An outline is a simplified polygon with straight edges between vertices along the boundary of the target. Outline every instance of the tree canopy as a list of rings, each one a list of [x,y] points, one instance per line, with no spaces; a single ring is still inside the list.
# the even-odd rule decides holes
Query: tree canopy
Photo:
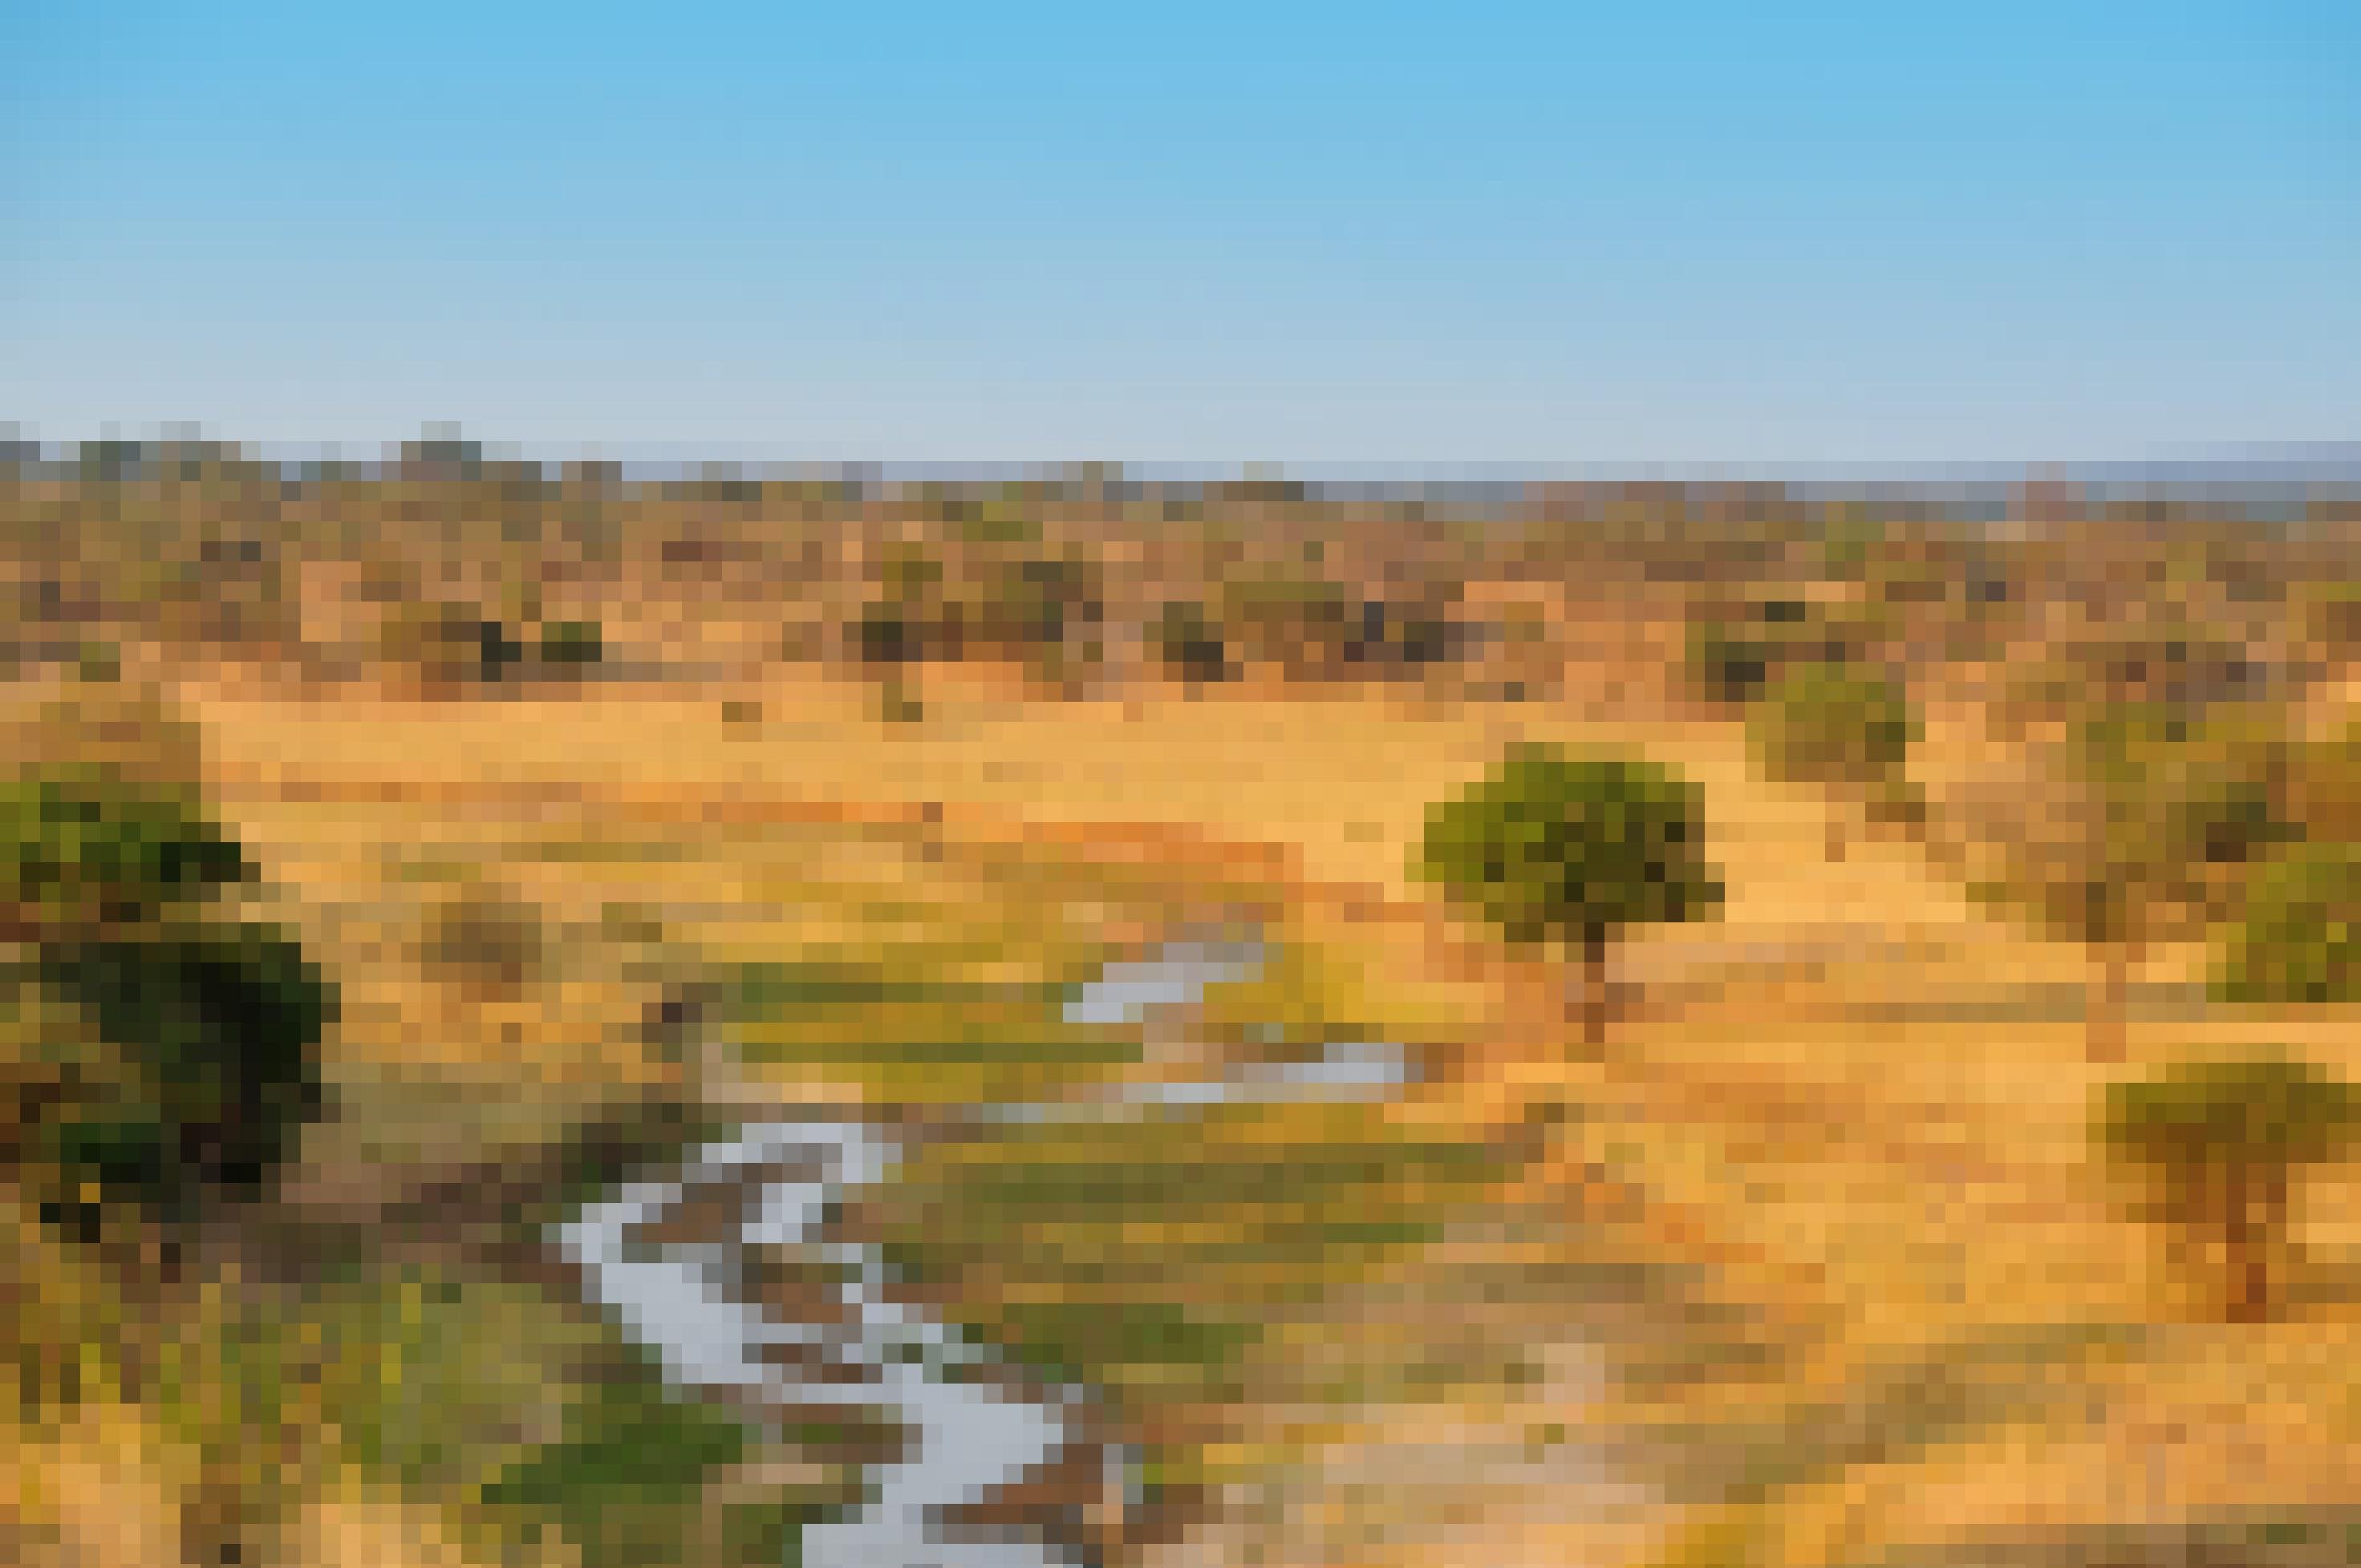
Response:
[[[146,921],[170,906],[200,899],[244,877],[247,870],[239,846],[197,811],[192,792],[134,784],[96,768],[73,767],[29,772],[0,784],[0,896],[8,905],[20,939],[54,940],[71,933]]]
[[[2117,1157],[2193,1174],[2226,1163],[2263,1160],[2292,1166],[2323,1163],[2338,1157],[2361,1135],[2361,1091],[2314,1065],[2279,1054],[2224,1060],[2204,1059],[2175,1065],[2154,1078],[2112,1086],[2102,1124],[2102,1140]]]
[[[2316,1066],[2278,1053],[2246,1058],[2184,1061],[2150,1079],[2114,1085],[2108,1092],[2094,1133],[2110,1157],[2147,1176],[2153,1187],[2143,1217],[2210,1235],[2224,1249],[2228,1272],[2225,1310],[2234,1321],[2257,1321],[2269,1315],[2274,1296],[2271,1255],[2285,1240],[2290,1178],[2295,1171],[2344,1157],[2361,1137],[2361,1091]]]
[[[1703,856],[1702,790],[1663,766],[1640,760],[1572,757],[1556,748],[1529,745],[1513,748],[1494,773],[1458,797],[1432,807],[1417,871],[1456,902],[1479,913],[1514,946],[1547,945],[1609,936],[1631,925],[1689,920],[1719,909],[1724,889]]]

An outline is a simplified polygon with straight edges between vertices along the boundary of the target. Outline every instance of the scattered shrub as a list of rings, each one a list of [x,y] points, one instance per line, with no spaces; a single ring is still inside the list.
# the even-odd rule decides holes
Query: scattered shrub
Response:
[[[539,643],[539,659],[544,666],[560,671],[584,668],[600,663],[604,657],[603,633],[599,623],[594,620],[551,621],[542,628]]]
[[[1919,728],[1898,681],[1847,666],[1816,663],[1799,665],[1781,676],[1749,714],[1751,739],[1768,775],[1778,782],[1813,784],[1861,796],[1881,820],[1911,821],[1913,799],[1904,771],[1910,745],[1918,738]],[[1841,860],[1844,848],[1841,826],[1832,819],[1827,858]]]
[[[1157,656],[1167,673],[1193,683],[1215,683],[1227,678],[1230,669],[1226,646],[1201,605],[1175,602],[1162,606],[1151,635]]]

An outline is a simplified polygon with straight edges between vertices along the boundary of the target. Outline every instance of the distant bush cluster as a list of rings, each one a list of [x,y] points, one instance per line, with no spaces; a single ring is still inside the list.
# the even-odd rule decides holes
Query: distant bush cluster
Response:
[[[595,463],[562,473],[438,439],[383,465],[318,464],[300,474],[203,443],[101,443],[66,461],[0,457],[0,596],[16,601],[0,664],[95,673],[159,656],[180,668],[207,651],[244,669],[328,683],[387,674],[450,693],[715,668],[730,662],[818,663],[876,677],[951,661],[1010,664],[1042,695],[1076,695],[1128,681],[1429,682],[1444,692],[1598,696],[1671,672],[1688,696],[1741,707],[1762,698],[1798,664],[1923,671],[1944,662],[2009,672],[2035,721],[2058,691],[2092,679],[2174,702],[2281,696],[2361,657],[2346,592],[2361,553],[2361,497],[2323,491],[2296,531],[2249,525],[2234,497],[2103,502],[2068,491],[2026,491],[2040,528],[2004,532],[1938,496],[1828,499],[1781,486],[1603,483],[1359,494],[1285,481],[1144,482],[1098,469],[1009,480],[761,479],[722,473],[641,481]],[[1670,660],[1599,619],[1684,630]]]
[[[469,607],[455,604],[424,604],[409,608],[389,619],[382,634],[379,654],[390,665],[411,671],[437,690],[489,687],[530,681],[577,680],[596,671],[607,658],[602,628],[597,620],[519,621],[487,618]]]

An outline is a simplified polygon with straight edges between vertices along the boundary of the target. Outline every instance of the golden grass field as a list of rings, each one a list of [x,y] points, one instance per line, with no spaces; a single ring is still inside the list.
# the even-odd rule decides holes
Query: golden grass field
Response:
[[[1159,887],[1204,886],[1206,911],[1259,900],[1321,954],[1324,1002],[1450,1050],[1451,1069],[1389,1112],[1405,1125],[1473,1142],[1509,1135],[1532,1110],[1564,1100],[1586,1109],[1515,1201],[1582,1217],[1618,1249],[1700,1269],[1695,1299],[1723,1305],[1761,1345],[1763,1369],[1634,1385],[1368,1403],[1323,1428],[1251,1398],[1228,1417],[1241,1448],[1287,1449],[1300,1470],[1290,1559],[1343,1563],[1793,1563],[1796,1568],[1906,1561],[1982,1540],[2331,1506],[2361,1498],[2352,1335],[2361,1295],[2341,1284],[2361,1235],[2350,1181],[2322,1180],[2299,1227],[2319,1277],[2287,1321],[2264,1329],[2208,1326],[2156,1267],[2156,1238],[2119,1214],[2086,1132],[2093,1095],[2105,1083],[2194,1045],[2283,1041],[2361,1074],[2351,1010],[2314,1010],[2301,1020],[2169,1000],[2134,1014],[2128,1063],[2088,1061],[2071,992],[2088,975],[2081,951],[2037,941],[1971,906],[1908,842],[1866,841],[1828,864],[1820,846],[1830,806],[1756,779],[1735,726],[1642,716],[1603,721],[1565,704],[1461,705],[1444,711],[1377,696],[1030,703],[944,681],[918,722],[881,724],[866,689],[813,678],[728,694],[760,715],[725,718],[719,694],[620,699],[329,705],[184,692],[205,725],[211,782],[225,814],[330,952],[361,959],[401,939],[419,899],[398,862],[450,884],[491,875],[588,942],[614,905],[661,911],[664,943],[585,947],[563,982],[525,1002],[444,992],[355,961],[331,1070],[348,1085],[378,1086],[386,1113],[362,1159],[529,1141],[551,1104],[628,1096],[667,1073],[623,1029],[653,983],[611,957],[628,947],[660,971],[664,943],[754,955],[782,946],[876,939],[897,897],[934,902],[920,927],[937,959],[996,961],[983,930],[959,937],[959,876],[897,890],[899,846],[916,832],[1019,882],[1027,845],[1131,868],[1139,908],[1045,901],[1034,936],[1044,945],[1146,940]],[[1428,806],[1478,774],[1516,739],[1641,751],[1699,781],[1729,895],[1719,922],[1642,934],[1619,959],[1636,1001],[1596,1060],[1570,1043],[1561,976],[1448,921],[1407,873]],[[1378,1506],[1345,1484],[1437,1430],[1474,1451],[1554,1426],[1659,1444],[1698,1481],[1608,1527],[1553,1517],[1543,1499],[1483,1492],[1428,1498],[1389,1534],[1333,1515]],[[93,1562],[155,1562],[160,1521],[137,1413],[101,1409],[18,1465],[24,1517],[72,1520]],[[460,1561],[399,1503],[339,1494],[323,1498],[306,1526],[307,1561],[335,1564]],[[517,847],[594,822],[603,833],[655,839],[686,822],[743,852],[597,861],[520,857]],[[1521,1241],[1468,1237],[1434,1267],[1516,1266]],[[1482,1332],[1528,1342],[1556,1332],[1533,1303],[1506,1305]],[[1975,743],[1938,729],[1924,765],[1936,771],[1972,761]],[[1380,1301],[1339,1334],[1413,1336],[1438,1325],[1383,1321]],[[2186,981],[2202,956],[2157,954],[2144,978]],[[841,929],[856,904],[873,922],[865,937]],[[350,1168],[324,1142],[312,1171]]]

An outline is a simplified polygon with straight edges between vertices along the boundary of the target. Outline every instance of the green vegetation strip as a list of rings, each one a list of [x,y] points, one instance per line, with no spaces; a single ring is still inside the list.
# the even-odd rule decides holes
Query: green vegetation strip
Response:
[[[1394,1132],[1372,1106],[1221,1106],[1111,1124],[1009,1126],[969,1142],[937,1144],[917,1151],[871,1201],[890,1261],[946,1301],[945,1313],[1027,1364],[1124,1393],[1217,1398],[1229,1391],[1238,1357],[1285,1319],[1315,1312],[1334,1288],[1367,1284],[1372,1266],[1401,1257],[1437,1237],[1450,1218],[1486,1200],[1507,1172],[1503,1156],[1481,1146],[1418,1140]]]
[[[175,1441],[213,1464],[293,1444],[321,1469],[348,1464],[427,1505],[447,1509],[466,1538],[487,1550],[561,1536],[587,1568],[648,1568],[686,1560],[746,1568],[785,1561],[802,1524],[843,1501],[840,1486],[814,1484],[730,1490],[730,1472],[770,1451],[766,1438],[730,1411],[668,1387],[653,1354],[628,1343],[618,1325],[541,1288],[429,1266],[386,1266],[357,1246],[302,1293],[224,1289],[208,1294],[189,1332],[163,1337],[149,1395]],[[833,1463],[852,1428],[788,1431],[786,1451]],[[255,1482],[262,1504],[277,1497],[269,1482]],[[304,1484],[291,1473],[279,1488]]]
[[[1047,984],[1006,986],[898,979],[886,967],[849,961],[745,966],[733,982],[733,1036],[752,1065],[814,1072],[862,1085],[879,1099],[913,1103],[950,1104],[1035,1100],[1078,1083],[1102,1081],[1139,1058],[1137,1033],[1069,1025],[1061,1015],[1062,988]]]

